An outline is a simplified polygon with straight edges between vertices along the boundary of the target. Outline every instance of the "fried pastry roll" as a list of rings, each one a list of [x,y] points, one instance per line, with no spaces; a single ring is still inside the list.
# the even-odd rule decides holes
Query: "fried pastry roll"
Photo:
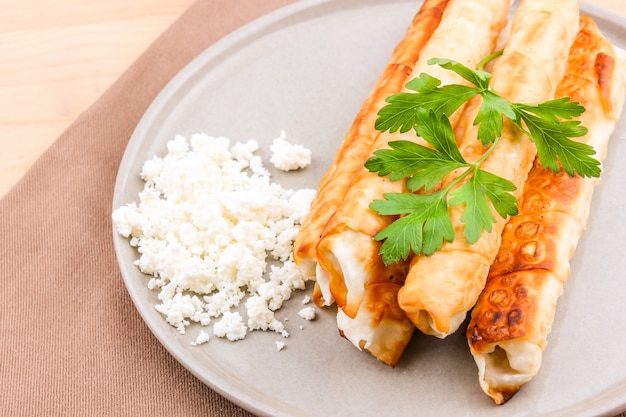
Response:
[[[336,302],[339,309],[338,326],[343,335],[355,345],[366,349],[372,353],[388,351],[391,345],[396,351],[387,353],[388,357],[397,358],[411,338],[414,327],[397,305],[397,292],[403,284],[406,274],[407,262],[386,266],[379,255],[380,243],[373,239],[376,233],[393,221],[392,216],[381,216],[368,207],[372,201],[383,198],[383,193],[403,191],[403,182],[392,182],[362,167],[353,180],[342,202],[328,222],[317,246],[317,258],[319,265],[328,275],[327,281],[318,280],[325,298],[328,292]],[[457,74],[426,63],[431,57],[443,57],[454,59],[475,68],[479,61],[493,51],[500,31],[505,27],[508,19],[509,0],[450,0],[439,25],[429,42],[424,48],[410,78],[425,72],[439,79],[443,85],[464,82]],[[402,139],[427,143],[410,132],[390,134],[386,132],[379,135],[371,151],[388,148],[389,141]],[[458,118],[460,108],[451,119]],[[383,339],[378,334],[387,335]],[[381,348],[377,343],[384,343]]]
[[[391,366],[395,366],[400,359],[414,331],[414,326],[397,303],[397,284],[393,282],[377,282],[367,285],[362,302],[355,318],[351,318],[338,308],[337,317],[337,325],[341,335],[360,349],[364,349],[370,353],[379,360]]]
[[[305,219],[294,243],[293,256],[296,263],[311,274],[315,274],[316,262],[315,247],[327,222],[343,199],[353,178],[370,154],[370,150],[379,133],[374,127],[378,112],[383,106],[387,97],[400,91],[404,86],[424,46],[439,23],[448,0],[425,0],[406,32],[405,36],[395,48],[386,67],[362,105],[352,125],[346,135],[336,154],[333,162],[320,181],[318,187],[318,192],[312,203],[309,216]],[[316,303],[330,305],[333,301],[327,293],[325,301],[316,285]]]
[[[470,349],[478,367],[480,387],[498,404],[503,404],[538,373],[555,313],[557,301],[570,274],[569,263],[586,224],[593,191],[598,178],[571,177],[562,171],[556,174],[535,161],[524,188],[517,215],[511,218],[503,231],[501,247],[487,278],[487,283],[473,311],[467,334]],[[582,16],[581,29],[571,50],[566,74],[557,91],[557,97],[568,97],[580,103],[587,109],[579,119],[589,132],[579,140],[593,146],[600,161],[604,160],[608,141],[620,115],[625,97],[624,65],[611,43],[602,36],[593,19]]]
[[[456,331],[474,305],[485,284],[489,268],[497,254],[500,243],[500,235],[507,221],[497,216],[491,232],[484,232],[476,243],[469,245],[465,239],[461,217],[463,206],[453,206],[449,208],[455,230],[454,242],[444,242],[442,249],[429,256],[414,256],[405,283],[398,295],[399,305],[422,332],[442,338]],[[502,55],[494,64],[491,82],[492,89],[511,102],[534,104],[553,99],[557,85],[564,75],[568,54],[578,29],[579,10],[577,0],[523,0],[514,15],[509,36]],[[498,145],[480,168],[512,181],[517,188],[516,195],[518,199],[536,154],[536,149],[533,143],[510,122],[505,121],[503,132]],[[466,160],[475,161],[485,151],[477,136],[478,127],[469,123],[460,144],[460,149]]]

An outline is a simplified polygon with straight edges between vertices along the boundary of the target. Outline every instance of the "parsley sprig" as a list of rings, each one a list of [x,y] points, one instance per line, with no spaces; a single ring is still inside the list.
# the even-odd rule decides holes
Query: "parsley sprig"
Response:
[[[574,119],[585,111],[584,107],[566,97],[535,105],[511,103],[490,88],[491,74],[481,68],[474,70],[452,60],[435,58],[428,61],[455,72],[472,85],[453,84],[441,86],[440,80],[423,72],[407,84],[408,91],[390,96],[378,115],[376,130],[405,133],[412,129],[431,146],[425,146],[409,141],[393,141],[389,143],[390,148],[376,151],[366,162],[366,168],[383,176],[389,176],[392,181],[406,180],[407,193],[386,193],[383,200],[375,200],[369,207],[383,215],[392,215],[400,217],[378,233],[375,239],[383,242],[380,252],[385,263],[390,264],[407,258],[410,253],[430,255],[441,248],[444,241],[450,242],[456,237],[448,206],[464,205],[462,219],[466,241],[473,245],[485,231],[490,232],[496,220],[493,209],[503,218],[517,214],[517,201],[513,193],[517,189],[512,182],[480,168],[482,164],[495,149],[502,135],[504,116],[510,120],[535,143],[540,163],[557,173],[561,168],[571,176],[594,177],[600,176],[600,163],[591,156],[595,154],[593,147],[571,139],[587,134],[587,129]],[[478,126],[478,138],[486,150],[477,161],[467,161],[458,148],[449,117],[466,102],[476,96],[482,97],[480,107],[473,123]],[[460,172],[449,184],[437,189],[444,178],[454,172]],[[499,55],[497,53],[486,59],[483,63]]]

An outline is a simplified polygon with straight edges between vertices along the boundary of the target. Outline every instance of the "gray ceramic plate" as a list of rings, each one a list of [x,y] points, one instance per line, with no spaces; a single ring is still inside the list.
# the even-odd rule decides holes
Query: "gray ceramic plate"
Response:
[[[254,333],[236,344],[213,337],[209,343],[195,347],[190,344],[200,330],[193,326],[181,337],[154,309],[157,295],[146,288],[147,279],[132,265],[137,255],[123,238],[114,233],[115,247],[127,289],[146,323],[170,353],[202,381],[236,403],[259,415],[299,417],[428,416],[527,416],[612,415],[626,408],[626,315],[623,308],[626,294],[623,254],[626,217],[623,202],[626,179],[626,122],[622,120],[611,142],[606,171],[594,197],[591,220],[573,261],[572,274],[560,303],[540,374],[506,405],[496,408],[478,387],[476,368],[461,332],[442,341],[417,334],[395,370],[356,350],[337,334],[333,309],[322,311],[315,322],[306,322],[302,331],[297,320],[286,322],[292,336],[285,340],[287,348],[279,352],[273,343],[281,338],[273,333]],[[208,49],[190,64],[162,91],[136,128],[120,167],[114,198],[114,208],[135,200],[143,184],[137,175],[144,160],[164,153],[164,144],[176,135],[204,132],[237,140],[257,138],[265,149],[283,128],[291,141],[302,143],[314,151],[313,166],[299,174],[275,175],[275,180],[289,187],[314,187],[360,106],[421,2],[417,1],[348,0],[330,1],[301,1],[247,25]],[[626,23],[598,8],[583,5],[581,9],[595,18],[607,36],[621,47],[626,47]],[[297,296],[281,316],[293,317],[301,305]]]

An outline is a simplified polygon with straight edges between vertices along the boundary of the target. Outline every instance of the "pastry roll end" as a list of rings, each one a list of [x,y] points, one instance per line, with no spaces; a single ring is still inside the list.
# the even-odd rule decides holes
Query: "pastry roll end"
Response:
[[[497,405],[501,405],[513,397],[525,383],[529,381],[538,373],[542,359],[542,351],[534,344],[522,341],[506,341],[493,346],[491,351],[474,356],[479,374],[479,383],[482,389]]]
[[[440,262],[440,257],[450,257],[448,252],[436,252],[430,256],[419,257],[419,262],[411,266],[405,284],[399,292],[398,297],[398,303],[419,330],[426,334],[442,338],[454,333],[466,318],[468,312],[474,304],[484,284],[491,262],[481,254],[457,249],[454,256],[454,262]],[[475,265],[473,271],[468,271],[466,265]],[[458,279],[459,275],[467,279]]]
[[[342,310],[338,309],[337,322],[340,334],[358,348],[366,350],[379,360],[391,366],[396,365],[409,342],[414,331],[414,326],[397,304],[397,293],[400,286],[396,283],[376,283],[367,286],[363,300],[355,318],[348,317]]]
[[[502,404],[512,397],[523,385],[535,377],[540,369],[543,351],[547,343],[546,336],[550,331],[556,308],[556,301],[562,293],[563,288],[561,280],[551,272],[543,269],[529,269],[492,278],[483,292],[482,299],[486,301],[478,304],[472,313],[472,321],[467,331],[467,336],[471,353],[478,367],[480,385],[484,392],[491,397],[496,404]]]

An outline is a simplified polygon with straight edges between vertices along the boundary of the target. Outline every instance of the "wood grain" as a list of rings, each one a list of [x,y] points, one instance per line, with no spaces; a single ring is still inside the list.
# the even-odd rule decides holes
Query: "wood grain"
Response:
[[[0,196],[5,194],[19,179],[40,155],[80,113],[92,104],[149,45],[161,33],[190,6],[194,0],[58,0],[0,0],[0,120]]]
[[[162,32],[191,5],[194,0],[49,0],[0,0],[0,110],[0,198],[14,185],[48,146],[71,124],[82,111],[89,107]],[[593,3],[626,16],[626,0],[592,0]]]

